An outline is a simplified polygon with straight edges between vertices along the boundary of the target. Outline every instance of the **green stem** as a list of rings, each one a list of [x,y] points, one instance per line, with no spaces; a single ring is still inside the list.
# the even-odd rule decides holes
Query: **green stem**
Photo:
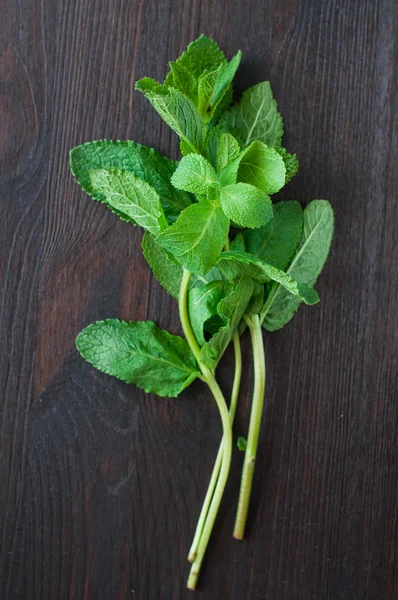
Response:
[[[253,401],[250,420],[248,437],[243,468],[238,506],[234,530],[234,537],[239,540],[243,539],[246,523],[251,492],[260,427],[263,407],[265,387],[265,360],[261,326],[259,315],[253,315],[246,320],[250,330],[253,350],[254,364],[254,384]]]
[[[191,277],[191,273],[184,269],[180,286],[179,299],[179,314],[182,328],[190,348],[195,357],[198,364],[201,368],[201,361],[200,348],[192,329],[189,317],[187,303],[187,299],[190,279]]]
[[[222,393],[210,369],[201,361],[200,348],[195,337],[190,323],[187,306],[187,296],[191,274],[184,269],[180,287],[179,302],[179,308],[181,324],[188,343],[197,361],[205,381],[212,392],[218,407],[222,423],[224,441],[223,458],[219,477],[202,534],[196,558],[192,566],[187,585],[188,589],[195,589],[202,562],[210,537],[221,501],[225,487],[230,467],[232,451],[232,429],[227,406]]]
[[[202,508],[189,554],[188,559],[191,563],[195,560],[208,513],[210,505],[219,475],[223,457],[223,453],[224,437],[220,444],[217,456],[210,481]],[[229,412],[229,416],[232,426],[235,416],[240,386],[242,370],[242,360],[239,333],[235,332],[233,339],[235,358],[235,371]]]

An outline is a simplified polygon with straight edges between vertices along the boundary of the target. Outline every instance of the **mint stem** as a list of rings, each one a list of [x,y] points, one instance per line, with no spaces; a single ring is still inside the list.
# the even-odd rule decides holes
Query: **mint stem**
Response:
[[[241,540],[244,536],[245,529],[249,505],[259,436],[263,408],[266,376],[265,367],[265,360],[261,326],[260,322],[259,315],[252,315],[246,319],[248,325],[250,330],[253,350],[254,366],[254,384],[253,401],[250,420],[247,445],[243,467],[238,507],[236,517],[233,536],[237,539]]]
[[[188,559],[191,563],[195,560],[202,534],[206,521],[210,504],[219,475],[223,457],[224,437],[220,444],[217,456],[210,481],[202,508],[189,554]],[[242,359],[239,332],[235,332],[233,339],[235,358],[235,371],[229,412],[229,416],[232,426],[235,416],[240,386],[242,370]]]
[[[223,395],[210,369],[201,361],[200,348],[194,335],[189,318],[187,303],[188,288],[191,275],[188,271],[184,269],[180,287],[179,302],[179,308],[181,324],[188,343],[197,361],[205,381],[212,392],[219,411],[222,423],[224,441],[223,450],[223,457],[219,476],[200,541],[196,557],[191,569],[187,584],[187,587],[192,590],[195,589],[201,566],[211,534],[221,501],[229,473],[232,451],[232,429],[227,406]]]

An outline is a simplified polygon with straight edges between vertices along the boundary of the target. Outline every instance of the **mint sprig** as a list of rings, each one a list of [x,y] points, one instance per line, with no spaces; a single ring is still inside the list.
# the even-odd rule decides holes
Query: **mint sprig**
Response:
[[[158,281],[177,302],[184,338],[164,331],[151,321],[127,322],[111,319],[89,325],[77,337],[76,344],[81,355],[100,371],[160,396],[176,397],[197,378],[207,384],[217,405],[223,429],[223,436],[188,557],[192,564],[187,586],[194,590],[222,499],[231,463],[233,444],[232,426],[238,401],[242,366],[240,338],[248,328],[251,337],[254,365],[254,387],[249,429],[246,437],[239,436],[237,446],[245,454],[234,535],[241,540],[245,530],[260,431],[266,380],[263,328],[269,332],[279,329],[289,322],[302,303],[311,305],[320,301],[314,286],[328,256],[333,233],[333,211],[327,200],[313,200],[303,210],[297,201],[272,203],[272,198],[298,171],[298,158],[282,147],[283,121],[268,81],[250,87],[234,105],[232,81],[241,60],[241,51],[229,61],[215,42],[201,35],[177,60],[170,62],[170,69],[163,84],[146,77],[137,82],[136,89],[143,92],[157,112],[179,137],[182,156],[180,161],[172,161],[155,150],[131,141],[95,141],[73,148],[70,159],[72,174],[83,190],[129,224],[141,227],[145,231],[142,241],[143,254]],[[235,365],[230,410],[214,375],[218,364],[231,341],[234,347]]]

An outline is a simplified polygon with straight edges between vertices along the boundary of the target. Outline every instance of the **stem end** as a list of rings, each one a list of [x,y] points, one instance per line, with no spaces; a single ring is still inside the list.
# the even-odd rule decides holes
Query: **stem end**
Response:
[[[192,590],[190,591],[195,591],[197,583],[198,577],[198,572],[194,571],[192,567],[187,582],[187,589]]]
[[[234,529],[233,535],[234,539],[241,541],[243,540],[244,536],[244,532],[236,529],[235,531]]]

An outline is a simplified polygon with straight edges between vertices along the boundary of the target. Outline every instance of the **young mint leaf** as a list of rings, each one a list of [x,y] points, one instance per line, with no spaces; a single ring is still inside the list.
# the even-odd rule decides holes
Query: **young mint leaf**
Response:
[[[245,252],[251,252],[246,248],[245,239],[242,234],[246,232],[246,230],[240,233],[231,241],[230,246],[230,250],[233,251],[244,253]],[[258,230],[254,230],[252,231],[256,231]],[[260,230],[262,229],[261,227]]]
[[[268,194],[273,194],[280,190],[285,184],[286,171],[283,159],[276,150],[258,141],[254,141],[244,152],[239,164],[237,175],[237,180],[241,182],[251,184],[262,190]]]
[[[229,87],[233,79],[241,59],[241,52],[239,51],[235,57],[230,62],[226,62],[222,64],[214,71],[202,73],[198,80],[198,108],[199,112],[205,120],[211,119],[216,108]]]
[[[278,202],[273,205],[274,216],[269,222],[260,229],[246,230],[237,236],[231,244],[231,250],[244,251],[248,252],[255,257],[280,269],[284,270],[291,258],[295,250],[300,239],[303,225],[303,212],[300,204],[294,201]]]
[[[214,107],[217,106],[220,101],[229,87],[241,62],[242,54],[240,49],[237,54],[227,63],[221,66],[218,70],[218,74],[212,94],[209,100],[209,107],[212,113],[214,111]]]
[[[134,175],[129,171],[113,168],[90,171],[91,181],[93,190],[103,195],[108,205],[127,216],[131,222],[142,227],[154,235],[158,235],[162,231],[168,228],[168,224],[161,205],[159,197],[155,190],[149,184]]]
[[[253,281],[248,277],[242,276],[239,280],[234,290],[227,296],[221,300],[217,308],[218,315],[227,322],[225,323],[201,349],[201,358],[205,365],[212,369],[215,368],[218,362],[230,341],[246,311],[248,305],[253,291]]]
[[[237,224],[244,227],[255,228],[263,225],[272,218],[273,214],[271,200],[264,192],[253,186],[245,183],[236,183],[238,184],[227,185],[221,189],[221,203],[224,213],[233,221]]]
[[[207,127],[210,128],[216,127],[218,125],[221,118],[224,113],[231,105],[233,98],[233,88],[232,83],[227,89],[224,95],[220,101],[217,105],[213,113],[213,115],[209,122],[207,123]]]
[[[285,184],[289,182],[297,173],[299,169],[299,162],[297,158],[296,154],[290,154],[282,147],[276,147],[275,149],[282,158],[284,162],[285,166],[286,172]]]
[[[144,256],[156,277],[160,283],[173,298],[178,299],[183,269],[181,265],[176,262],[167,251],[158,244],[153,236],[146,232],[142,239],[142,248]]]
[[[231,279],[235,279],[239,276],[245,275],[261,283],[264,283],[270,280],[278,283],[290,293],[296,296],[307,304],[311,305],[318,302],[319,298],[315,290],[305,283],[298,283],[292,276],[277,268],[258,259],[255,259],[250,253],[242,253],[234,251],[228,251],[221,254],[216,263],[225,277]]]
[[[240,451],[245,452],[247,447],[247,441],[245,437],[239,436],[237,439],[237,446]]]
[[[147,392],[153,392],[160,396],[176,397],[200,374],[195,360],[185,339],[159,329],[152,321],[134,322],[125,322],[114,319],[104,320],[88,326],[78,336],[76,342],[77,349],[83,357],[95,367],[101,371],[129,383],[134,383]]]
[[[273,194],[280,190],[285,183],[286,171],[283,159],[276,150],[258,141],[254,141],[223,168],[218,175],[219,182],[223,186],[235,183],[236,181],[253,185],[268,194]]]
[[[202,286],[190,289],[188,297],[188,306],[191,325],[196,338],[200,346],[203,346],[206,342],[204,335],[204,327],[206,322],[217,313],[217,307],[223,296],[226,283],[223,281],[214,281]]]
[[[229,220],[220,208],[203,199],[199,204],[193,204],[183,211],[177,220],[176,223],[160,234],[157,239],[158,243],[169,252],[187,269],[192,273],[200,275],[205,275],[215,263],[227,239],[229,227]]]
[[[222,121],[230,132],[236,137],[242,140],[244,146],[249,146],[251,142],[258,140],[270,146],[280,146],[283,134],[283,122],[281,114],[277,111],[277,105],[273,97],[269,82],[262,82],[248,89],[244,92],[240,101],[226,112],[222,117]]]
[[[304,210],[304,224],[303,231],[299,245],[287,271],[287,273],[303,285],[313,286],[323,268],[329,252],[333,234],[334,222],[333,210],[328,201],[322,200],[313,200]],[[263,327],[269,331],[280,329],[290,321],[299,307],[300,300],[286,293],[282,286],[277,286],[271,292],[262,311]]]
[[[201,153],[203,148],[206,134],[203,122],[193,102],[179,90],[160,84],[147,77],[140,80],[136,83],[136,89],[144,93],[155,109],[163,119],[177,134],[184,143],[186,148],[190,148],[192,152]]]
[[[182,65],[177,62],[170,62],[171,74],[170,80],[172,80],[172,85],[167,87],[173,87],[182,92],[186,96],[192,100],[195,105],[197,105],[198,97],[198,81],[192,73]]]
[[[197,78],[205,71],[215,71],[220,65],[226,61],[225,56],[215,41],[212,40],[204,35],[201,35],[198,39],[190,43],[186,51],[177,59],[176,63],[179,67],[183,67]],[[165,82],[166,85],[174,87],[174,75],[171,71],[167,76]]]
[[[213,186],[216,182],[216,174],[214,169],[212,166],[203,156],[195,154],[190,154],[187,156],[183,157],[172,177],[172,183],[176,188],[200,195],[207,194],[209,187]]]
[[[178,163],[164,156],[153,149],[131,141],[107,141],[103,140],[87,143],[72,149],[70,153],[70,162],[72,174],[85,192],[97,200],[105,202],[105,197],[100,193],[93,190],[89,173],[93,170],[114,167],[130,171],[137,177],[151,185],[159,195],[161,203],[167,219],[170,224],[174,222],[183,209],[193,203],[190,195],[173,187],[170,181]],[[130,220],[111,207],[113,211],[125,220]]]
[[[217,171],[221,171],[229,164],[236,159],[237,159],[240,154],[240,147],[238,142],[231,134],[227,133],[221,133],[217,144],[216,155],[216,165]],[[235,183],[235,181],[231,181],[227,183]]]

